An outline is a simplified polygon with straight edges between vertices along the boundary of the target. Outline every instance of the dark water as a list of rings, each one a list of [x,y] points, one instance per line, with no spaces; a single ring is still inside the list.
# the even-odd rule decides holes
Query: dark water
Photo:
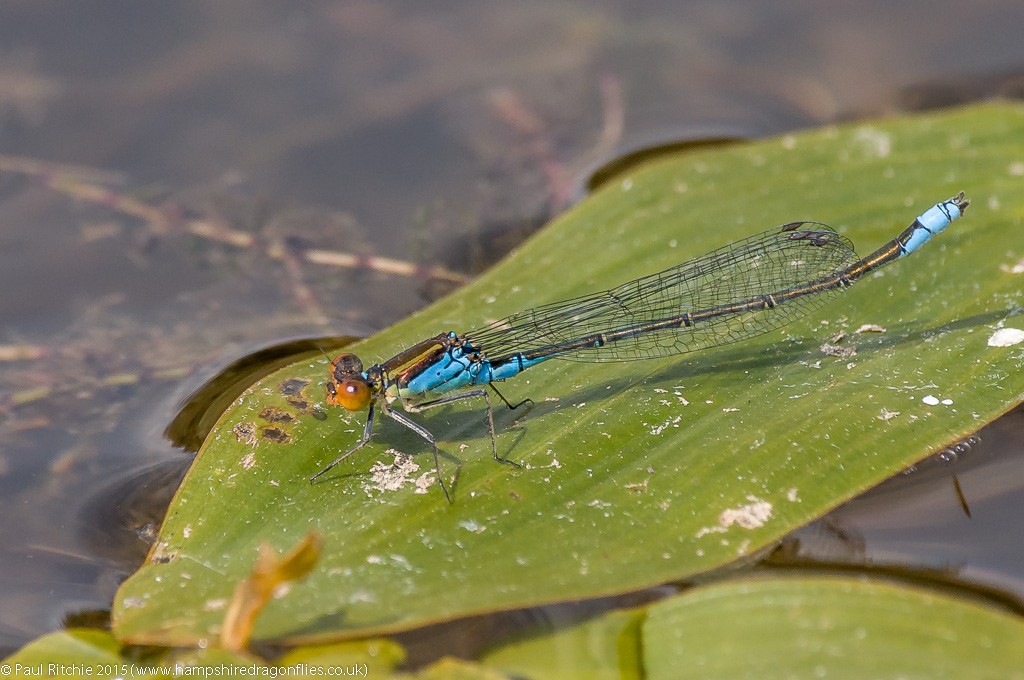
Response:
[[[1010,1],[885,3],[631,2],[309,2],[57,3],[21,0],[0,7],[0,470],[0,650],[16,647],[78,613],[107,607],[118,581],[143,553],[152,517],[188,458],[162,435],[184,398],[239,357],[290,339],[374,332],[481,269],[577,197],[593,167],[648,143],[764,135],[833,121],[998,95],[1022,96],[1024,5]],[[831,521],[855,537],[856,558],[955,571],[966,579],[1022,595],[1021,547],[1009,525],[1023,505],[1020,414],[994,427],[956,474],[972,515],[964,515],[948,471],[905,480],[845,507]],[[310,250],[392,258],[412,264],[408,273],[384,274],[381,264],[348,268],[313,258]]]

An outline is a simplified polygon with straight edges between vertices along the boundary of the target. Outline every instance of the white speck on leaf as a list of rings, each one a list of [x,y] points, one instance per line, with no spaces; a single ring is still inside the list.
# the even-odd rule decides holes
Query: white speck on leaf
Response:
[[[1024,341],[1024,330],[1013,328],[1001,328],[993,333],[988,339],[987,345],[991,347],[1007,347],[1017,345]]]
[[[724,533],[734,525],[747,529],[755,529],[761,527],[771,518],[773,511],[772,503],[751,495],[746,497],[749,502],[734,508],[728,508],[719,515],[718,525],[713,527],[706,527],[699,529],[695,537],[699,538],[710,533]]]

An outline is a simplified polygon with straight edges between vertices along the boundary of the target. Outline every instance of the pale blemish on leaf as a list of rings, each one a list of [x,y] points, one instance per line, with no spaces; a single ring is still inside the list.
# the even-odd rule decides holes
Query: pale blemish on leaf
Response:
[[[717,526],[701,528],[696,534],[697,538],[713,533],[723,533],[729,530],[734,525],[744,529],[756,529],[764,526],[772,516],[774,506],[769,502],[752,495],[746,497],[749,502],[733,508],[728,508],[722,511],[719,517]]]
[[[1024,342],[1024,330],[1013,328],[1001,328],[993,333],[988,339],[987,345],[991,347],[1009,347]]]

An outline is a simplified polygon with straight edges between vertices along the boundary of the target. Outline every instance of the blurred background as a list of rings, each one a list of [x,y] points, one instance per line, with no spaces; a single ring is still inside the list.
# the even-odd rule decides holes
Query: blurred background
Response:
[[[650,145],[752,138],[826,123],[1024,94],[1024,4],[1008,0],[820,3],[812,0],[679,2],[633,0],[403,3],[386,0],[293,3],[286,0],[154,3],[8,1],[0,4],[0,575],[0,655],[63,623],[102,620],[117,584],[141,559],[196,440],[163,433],[192,393],[224,369],[313,337],[368,335],[459,286],[582,196],[594,170],[627,153]],[[1022,508],[1021,415],[1002,419],[950,470],[908,478],[848,505],[791,544],[797,553],[821,543],[819,554],[950,572],[1020,602],[1024,573],[1011,522]]]

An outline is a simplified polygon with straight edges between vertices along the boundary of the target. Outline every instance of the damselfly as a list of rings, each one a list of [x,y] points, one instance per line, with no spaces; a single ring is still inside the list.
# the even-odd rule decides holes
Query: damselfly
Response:
[[[365,371],[359,357],[345,352],[331,361],[326,401],[354,412],[369,408],[360,442],[310,478],[315,480],[366,444],[372,436],[375,408],[425,439],[432,447],[438,480],[447,499],[451,500],[440,469],[436,439],[427,429],[391,407],[397,401],[410,414],[470,398],[484,398],[494,460],[516,464],[498,455],[490,396],[485,387],[490,387],[509,408],[514,408],[493,385],[549,359],[600,362],[636,360],[672,355],[731,343],[773,330],[804,316],[872,270],[912,253],[962,215],[969,203],[963,192],[927,210],[897,237],[863,259],[858,259],[851,242],[823,223],[793,222],[730,244],[695,259],[607,290],[530,309],[465,333],[445,332],[422,341]]]

